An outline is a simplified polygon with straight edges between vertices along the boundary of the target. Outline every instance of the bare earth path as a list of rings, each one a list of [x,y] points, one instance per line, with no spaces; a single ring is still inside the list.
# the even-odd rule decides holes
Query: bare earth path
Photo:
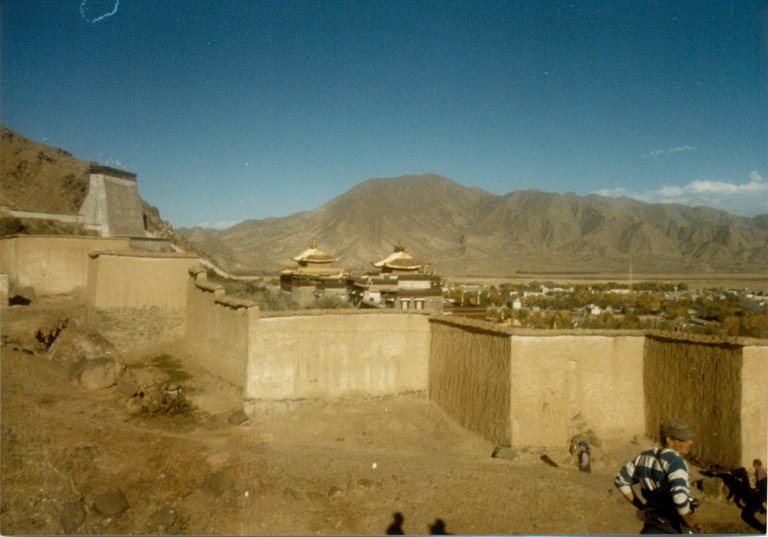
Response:
[[[149,365],[152,356],[126,356],[126,380],[111,388],[89,392],[69,380],[65,365],[46,359],[44,351],[34,345],[34,327],[45,323],[64,306],[50,305],[3,308],[1,361],[2,489],[0,520],[2,534],[324,534],[383,534],[396,511],[404,515],[404,532],[425,534],[438,517],[444,521],[447,532],[466,534],[545,534],[638,533],[641,523],[610,484],[617,467],[644,445],[604,446],[594,451],[593,474],[578,473],[565,449],[546,452],[560,465],[559,469],[542,463],[538,447],[519,451],[515,459],[491,458],[494,446],[461,428],[419,393],[383,398],[360,397],[334,401],[297,401],[260,404],[250,425],[234,425],[227,420],[239,407],[238,390],[210,375],[186,366],[182,388],[195,408],[190,412],[165,416],[133,416],[125,409],[131,381],[168,374]],[[755,533],[739,519],[739,509],[720,498],[703,498],[699,515],[705,531],[712,533]],[[111,516],[96,506],[110,490],[121,493],[128,507]],[[184,356],[175,348],[157,350],[179,361]]]

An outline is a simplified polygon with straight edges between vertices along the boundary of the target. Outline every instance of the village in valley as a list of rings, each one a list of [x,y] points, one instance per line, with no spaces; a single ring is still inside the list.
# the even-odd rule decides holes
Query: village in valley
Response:
[[[243,282],[236,278],[218,277],[213,269],[210,276],[226,285],[228,293],[244,298],[254,298],[264,310],[303,308],[383,308],[424,310],[491,321],[518,328],[555,329],[655,329],[706,335],[768,338],[768,290],[703,287],[699,284],[658,280],[633,282],[631,274],[621,283],[599,279],[590,283],[590,275],[580,275],[583,283],[573,283],[574,275],[563,275],[572,282],[566,287],[554,281],[537,282],[532,278],[509,278],[519,283],[506,282],[500,278],[489,278],[493,283],[483,282],[484,278],[472,278],[472,283],[463,283],[460,278],[443,279],[429,261],[414,259],[402,244],[397,244],[389,256],[370,264],[379,270],[356,274],[339,266],[339,258],[322,250],[313,241],[308,249],[292,258],[298,266],[285,268],[278,279],[269,277]]]

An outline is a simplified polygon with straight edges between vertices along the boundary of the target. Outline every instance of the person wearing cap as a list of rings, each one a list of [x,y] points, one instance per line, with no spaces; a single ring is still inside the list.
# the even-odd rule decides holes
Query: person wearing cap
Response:
[[[642,511],[644,523],[641,533],[646,534],[671,533],[693,533],[695,526],[692,501],[690,494],[688,466],[682,456],[690,452],[696,433],[681,419],[671,419],[661,424],[660,433],[662,448],[643,451],[621,468],[614,480],[615,485],[635,508]],[[631,486],[640,483],[642,500],[635,492]]]

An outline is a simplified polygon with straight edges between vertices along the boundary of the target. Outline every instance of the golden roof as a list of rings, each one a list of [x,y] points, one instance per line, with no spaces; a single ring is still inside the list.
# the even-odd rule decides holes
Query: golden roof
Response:
[[[383,260],[371,263],[374,266],[378,268],[387,268],[399,270],[416,270],[426,265],[426,263],[416,259],[406,252],[404,247],[397,245],[394,252],[389,256]]]
[[[338,261],[339,258],[326,253],[318,249],[314,243],[309,248],[297,256],[290,258],[294,261],[300,264],[305,265],[309,263],[318,264],[324,264]]]

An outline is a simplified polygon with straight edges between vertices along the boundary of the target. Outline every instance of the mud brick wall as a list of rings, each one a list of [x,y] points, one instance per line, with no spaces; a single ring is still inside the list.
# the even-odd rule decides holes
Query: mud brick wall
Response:
[[[177,310],[171,311],[155,306],[142,308],[117,308],[94,312],[91,321],[92,325],[122,353],[147,349],[153,346],[164,344],[182,337],[184,333],[184,316],[182,312]]]
[[[745,368],[743,345],[703,337],[650,334],[646,339],[643,380],[646,399],[646,424],[648,435],[659,439],[658,424],[670,417],[679,417],[689,422],[699,436],[692,453],[694,458],[704,463],[715,463],[726,466],[750,466],[752,458],[765,456],[765,407],[766,399],[765,368],[768,363],[755,346],[750,352],[749,368]],[[763,380],[762,387],[749,378],[755,375]],[[762,440],[756,441],[753,433],[762,429]]]
[[[197,263],[196,255],[124,252],[95,252],[90,254],[87,293],[87,322],[101,332],[122,352],[137,351],[150,348],[183,336],[184,314],[186,307],[186,287],[189,266]]]
[[[47,236],[13,236],[0,239],[0,272],[8,275],[10,284],[22,287],[34,287],[37,296],[67,294],[85,290],[88,280],[89,254],[99,250],[128,250],[131,242],[126,238],[78,237]]]
[[[742,348],[742,398],[741,412],[742,454],[741,465],[750,469],[753,458],[760,458],[763,462],[768,461],[768,346],[749,342]]]
[[[261,399],[332,398],[355,394],[385,395],[426,390],[429,347],[429,322],[425,314],[372,310],[346,310],[338,313],[302,311],[262,318],[251,328],[245,397],[249,399]]]
[[[599,438],[625,442],[644,431],[644,415],[642,379],[642,352],[644,338],[642,332],[582,333],[559,331],[529,331],[513,330],[477,320],[446,317],[432,318],[432,343],[430,351],[429,397],[462,425],[497,445],[512,446],[547,446],[568,447],[570,438],[577,433],[593,431]]]
[[[431,326],[431,345],[429,363],[429,379],[428,388],[429,398],[465,428],[498,445],[510,445],[510,347],[511,339],[507,334],[482,328],[479,323],[456,324],[445,321],[432,321]]]
[[[535,336],[513,335],[511,339],[511,399],[510,412],[512,445],[527,445],[568,447],[570,439],[576,434],[591,431],[601,440],[624,443],[643,432],[644,418],[642,378],[642,367],[643,334],[624,335],[617,333],[579,335],[554,331],[544,331]]]
[[[189,270],[187,289],[187,306],[186,311],[184,344],[188,358],[204,369],[234,385],[243,388],[246,383],[246,366],[248,358],[249,334],[254,324],[258,321],[259,309],[253,302],[229,298],[225,295],[223,287],[208,282],[205,272],[197,267]]]

